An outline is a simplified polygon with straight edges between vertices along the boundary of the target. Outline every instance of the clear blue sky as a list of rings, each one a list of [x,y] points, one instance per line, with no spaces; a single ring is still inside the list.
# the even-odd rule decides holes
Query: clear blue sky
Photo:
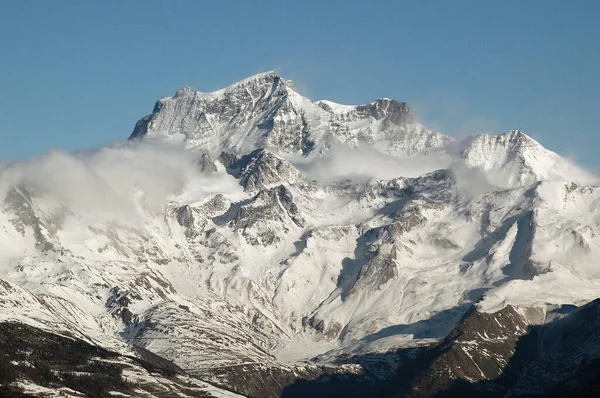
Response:
[[[274,69],[284,77],[294,79],[301,92],[313,99],[328,99],[343,103],[366,103],[382,96],[409,101],[426,125],[454,135],[518,128],[540,140],[545,146],[595,168],[599,168],[600,130],[600,0],[548,1],[527,0],[511,1],[282,1],[182,1],[0,0],[0,160],[30,157],[55,146],[75,150],[86,149],[126,138],[139,118],[151,112],[155,100],[170,95],[186,84],[204,92],[218,89],[257,72]]]

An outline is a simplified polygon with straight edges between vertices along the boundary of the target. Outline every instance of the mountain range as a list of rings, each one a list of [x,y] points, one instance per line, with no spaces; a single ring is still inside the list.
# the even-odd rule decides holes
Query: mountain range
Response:
[[[599,311],[600,283],[600,186],[596,177],[516,129],[499,135],[482,134],[459,141],[419,124],[407,103],[385,98],[354,106],[310,100],[299,93],[292,82],[267,71],[215,92],[203,93],[187,87],[157,101],[151,114],[138,120],[128,141],[86,153],[51,152],[37,159],[4,165],[0,172],[0,331],[3,335],[6,370],[0,374],[1,391],[8,396],[218,396],[283,397],[304,396],[579,396],[599,391],[600,353]]]

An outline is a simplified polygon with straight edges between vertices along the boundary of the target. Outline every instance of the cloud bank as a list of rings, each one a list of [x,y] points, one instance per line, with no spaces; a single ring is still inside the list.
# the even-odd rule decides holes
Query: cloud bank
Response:
[[[200,172],[197,163],[197,155],[178,146],[144,142],[126,142],[112,146],[101,148],[91,152],[71,153],[56,150],[39,157],[24,161],[5,164],[0,168],[0,194],[3,199],[13,187],[26,191],[34,198],[45,198],[38,202],[47,206],[51,203],[65,208],[77,215],[83,215],[97,220],[110,218],[126,222],[143,221],[144,212],[160,212],[168,201],[186,202],[181,193],[191,191],[203,191],[205,195],[223,192],[236,192],[241,190],[236,181],[224,173],[207,175]],[[202,200],[201,195],[197,195],[196,200]]]
[[[417,155],[406,158],[401,158],[383,153],[368,145],[363,145],[359,148],[352,148],[338,144],[334,144],[327,153],[322,156],[308,159],[298,156],[282,155],[292,163],[304,174],[310,178],[326,184],[343,179],[348,179],[359,182],[374,178],[385,180],[401,176],[408,177],[414,177],[440,169],[448,168],[454,161],[452,156],[440,153],[436,156]]]

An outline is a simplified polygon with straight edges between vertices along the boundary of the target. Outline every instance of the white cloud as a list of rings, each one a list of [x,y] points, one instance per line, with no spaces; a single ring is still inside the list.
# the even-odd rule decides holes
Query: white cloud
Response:
[[[159,212],[168,200],[183,200],[178,195],[199,186],[205,187],[204,192],[213,194],[222,191],[241,191],[234,179],[224,173],[212,176],[202,174],[197,167],[196,155],[177,146],[145,142],[127,142],[113,146],[101,148],[91,152],[69,154],[64,151],[52,151],[42,156],[25,161],[6,164],[0,169],[0,195],[5,196],[9,189],[15,186],[24,187],[36,197],[42,197],[61,204],[77,215],[84,215],[94,220],[116,219],[122,222],[137,222],[143,220],[143,211]]]
[[[357,181],[364,181],[370,178],[385,179],[391,179],[399,176],[414,177],[436,170],[446,168],[453,162],[450,155],[440,154],[436,156],[420,155],[407,158],[400,158],[387,154],[382,153],[370,146],[364,145],[357,149],[350,148],[340,145],[333,145],[324,156],[308,159],[300,157],[294,157],[286,156],[287,160],[291,161],[296,167],[308,177],[324,183],[329,183],[342,179],[351,179]]]

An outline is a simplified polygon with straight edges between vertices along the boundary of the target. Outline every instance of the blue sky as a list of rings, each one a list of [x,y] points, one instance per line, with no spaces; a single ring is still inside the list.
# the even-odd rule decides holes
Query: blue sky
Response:
[[[600,168],[600,123],[597,116],[600,105],[600,1],[447,1],[214,1],[152,0],[140,1],[42,0],[34,1],[0,0],[0,160],[26,158],[56,147],[83,150],[126,138],[139,118],[150,112],[156,99],[170,95],[185,84],[202,91],[216,90],[255,73],[274,69],[282,76],[294,80],[302,93],[313,99],[326,99],[349,104],[366,103],[383,96],[408,101],[426,126],[457,136],[481,132],[501,132],[518,127],[553,150],[596,169]]]

